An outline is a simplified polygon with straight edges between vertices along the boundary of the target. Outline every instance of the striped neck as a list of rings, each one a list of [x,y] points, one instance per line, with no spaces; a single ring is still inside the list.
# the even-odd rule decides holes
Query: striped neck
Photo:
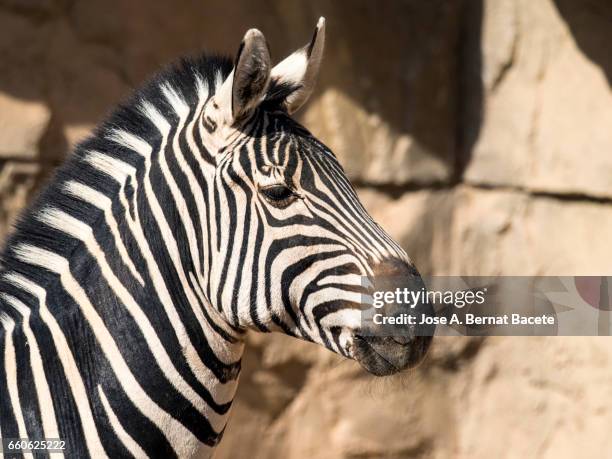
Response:
[[[62,370],[52,375],[30,372],[31,381],[19,381],[16,370],[0,382],[0,399],[15,402],[15,395],[29,383],[34,387],[68,387],[72,402],[70,416],[60,415],[53,408],[62,404],[58,390],[50,391],[51,402],[40,394],[19,398],[24,406],[7,425],[17,429],[11,436],[2,422],[2,437],[32,437],[22,421],[36,411],[41,437],[66,439],[76,449],[85,444],[90,455],[148,455],[191,456],[199,446],[212,447],[220,440],[236,388],[243,348],[243,331],[229,325],[222,312],[212,309],[209,299],[211,288],[208,268],[214,254],[207,236],[210,162],[193,153],[204,148],[197,120],[200,109],[230,66],[226,61],[205,59],[201,62],[185,61],[140,91],[127,106],[121,108],[74,152],[17,227],[3,254],[0,313],[4,334],[0,336],[6,356],[14,353],[17,365],[31,365],[39,358],[42,369],[59,363]],[[110,427],[123,441],[110,445],[105,437]],[[149,439],[135,443],[134,436],[149,428]],[[89,428],[75,429],[71,419]]]

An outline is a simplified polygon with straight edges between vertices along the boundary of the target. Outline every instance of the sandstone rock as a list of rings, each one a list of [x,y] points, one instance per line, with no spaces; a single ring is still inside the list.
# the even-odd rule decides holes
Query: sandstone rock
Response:
[[[597,457],[612,446],[612,442],[606,428],[612,420],[612,412],[607,401],[611,396],[612,371],[610,366],[612,355],[607,340],[579,337],[562,339],[535,337],[523,338],[489,338],[470,370],[453,384],[451,397],[457,401],[454,410],[459,421],[456,425],[459,445],[457,456],[475,458],[503,457],[544,458]],[[537,360],[526,357],[537,350]]]
[[[612,210],[609,206],[591,202],[579,202],[571,203],[553,198],[531,197],[523,193],[471,189],[465,186],[457,191],[453,223],[452,260],[451,271],[465,275],[597,275],[612,270],[612,250],[608,244],[602,243],[612,229]]]
[[[529,188],[542,191],[606,197],[612,196],[612,132],[608,127],[612,125],[612,93],[608,82],[600,67],[579,51],[574,43],[568,44],[555,53],[555,57],[546,70],[546,76],[539,91],[540,106],[534,126],[534,150],[537,154],[532,164],[533,172],[528,182]]]
[[[513,186],[554,193],[599,196],[612,196],[610,181],[612,170],[612,157],[609,153],[612,137],[609,126],[612,121],[612,93],[604,70],[609,67],[610,57],[593,59],[581,49],[570,29],[552,1],[532,2],[521,0],[485,1],[483,48],[483,81],[487,95],[484,102],[482,126],[465,173],[467,182],[491,185]],[[590,32],[603,43],[611,38],[610,29],[597,25],[601,19],[593,15],[589,23],[581,22],[581,27],[591,27]],[[573,4],[568,14],[578,16],[586,6]]]
[[[425,191],[409,192],[394,200],[369,190],[360,190],[360,194],[372,209],[372,215],[405,249],[423,274],[484,276],[491,275],[594,275],[612,270],[612,251],[604,242],[607,234],[612,231],[612,210],[609,205],[589,201],[569,202],[551,197],[537,197],[518,191],[482,189],[462,185],[452,191]]]
[[[64,131],[65,139],[68,145],[68,146],[72,147],[85,139],[91,132],[94,126],[90,124],[69,124],[65,126]]]
[[[526,232],[527,207],[530,202],[526,194],[508,191],[485,190],[461,187],[455,191],[450,241],[446,240],[447,250],[451,250],[450,263],[447,274],[475,276],[498,275],[536,275],[536,261],[532,255],[533,241],[529,239],[530,233]],[[537,234],[533,237],[546,237]]]
[[[494,90],[496,85],[504,78],[504,73],[513,66],[519,38],[519,6],[516,0],[485,1],[484,8],[484,14],[482,20],[482,52],[484,64],[482,71],[483,84],[488,91]]]
[[[305,124],[337,154],[341,162],[345,167],[348,175],[356,181],[374,184],[401,184],[414,183],[423,184],[443,182],[447,181],[452,173],[452,162],[447,158],[438,156],[414,135],[408,132],[396,132],[389,123],[377,114],[366,112],[360,102],[351,99],[340,91],[330,88],[311,104],[304,117]]]
[[[43,102],[22,100],[0,92],[0,157],[27,159],[35,158],[39,151],[39,143],[48,125],[51,114],[49,109]]]
[[[40,166],[34,163],[9,162],[0,165],[0,241],[4,239],[10,232],[12,224],[28,202],[33,191],[40,182]]]
[[[363,2],[348,9],[336,2],[329,12],[330,37],[326,62],[334,65],[325,67],[321,77],[321,96],[313,101],[304,119],[311,130],[329,144],[347,166],[350,175],[359,181],[378,184],[385,183],[395,184],[445,182],[452,176],[454,168],[454,126],[455,122],[453,84],[454,75],[453,54],[457,42],[461,2],[438,2],[388,2],[385,7]],[[357,32],[367,30],[367,39]]]
[[[566,202],[550,198],[534,199],[528,206],[525,230],[530,244],[529,254],[537,263],[537,273],[544,275],[600,275],[612,272],[612,246],[606,242],[612,229],[612,206],[593,202]]]

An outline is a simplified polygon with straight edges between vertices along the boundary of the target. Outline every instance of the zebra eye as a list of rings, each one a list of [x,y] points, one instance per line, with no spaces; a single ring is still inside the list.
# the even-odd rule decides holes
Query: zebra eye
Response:
[[[297,195],[288,187],[281,184],[277,184],[264,187],[260,191],[268,202],[274,206],[280,208],[284,208],[288,206],[297,199]]]

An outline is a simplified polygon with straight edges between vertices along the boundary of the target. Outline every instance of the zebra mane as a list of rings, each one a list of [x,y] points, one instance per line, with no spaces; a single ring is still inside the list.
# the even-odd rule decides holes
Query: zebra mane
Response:
[[[176,91],[192,109],[198,102],[198,87],[204,82],[209,90],[209,97],[214,94],[214,90],[231,72],[233,62],[230,58],[218,55],[201,54],[193,57],[184,57],[160,71],[116,107],[92,132],[90,136],[75,146],[66,160],[56,170],[51,178],[31,204],[18,219],[0,254],[0,273],[17,268],[12,261],[13,249],[20,244],[28,244],[46,247],[58,253],[65,253],[77,242],[67,240],[53,233],[36,218],[45,208],[50,207],[66,210],[88,224],[92,223],[100,212],[93,212],[90,205],[67,194],[64,188],[65,183],[72,181],[83,183],[98,189],[106,190],[113,186],[108,179],[92,168],[83,160],[92,151],[99,151],[133,165],[137,162],[134,153],[112,141],[112,133],[118,131],[127,132],[146,141],[154,141],[162,135],[142,110],[143,104],[151,104],[170,122],[176,121],[177,117],[163,91],[166,86]]]
[[[180,96],[192,112],[203,98],[210,98],[232,70],[233,64],[230,58],[217,55],[201,54],[194,57],[182,58],[159,72],[118,106],[92,131],[91,135],[76,146],[63,164],[58,167],[52,177],[33,202],[18,219],[0,254],[0,282],[5,290],[10,288],[5,279],[7,273],[14,272],[37,278],[37,271],[30,266],[19,261],[21,247],[39,247],[68,258],[79,245],[79,241],[48,225],[41,223],[41,217],[46,215],[48,209],[59,210],[94,228],[102,212],[87,201],[75,198],[73,191],[82,184],[107,196],[114,196],[118,186],[116,181],[90,164],[98,151],[107,159],[118,159],[117,164],[139,167],[143,159],[126,143],[142,140],[149,144],[158,144],[162,135],[152,120],[150,109],[159,114],[172,125],[178,123],[178,117],[168,97],[169,93]],[[285,83],[271,82],[268,95],[262,105],[263,110],[278,109],[283,97],[298,89]],[[106,164],[120,175],[128,175],[116,166]],[[0,298],[0,313],[5,309]]]

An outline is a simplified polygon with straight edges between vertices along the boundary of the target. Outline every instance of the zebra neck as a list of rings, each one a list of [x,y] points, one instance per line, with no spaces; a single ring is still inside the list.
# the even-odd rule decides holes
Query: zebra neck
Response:
[[[242,334],[230,326],[219,312],[210,307],[203,282],[206,278],[192,251],[186,249],[189,240],[175,200],[152,155],[144,169],[133,168],[127,163],[98,151],[80,159],[109,175],[110,167],[119,167],[128,177],[107,188],[60,174],[65,179],[53,184],[47,197],[27,216],[11,242],[4,272],[0,307],[2,327],[12,335],[16,328],[27,328],[32,319],[52,337],[52,346],[38,347],[44,361],[60,360],[64,371],[49,382],[52,396],[59,387],[69,387],[75,400],[89,399],[90,406],[99,406],[109,419],[136,431],[151,423],[157,428],[151,435],[159,441],[146,451],[148,455],[160,445],[170,445],[172,451],[180,456],[190,456],[199,445],[214,447],[222,435],[237,385],[243,346]],[[87,444],[90,452],[105,450],[104,421],[85,408],[71,416],[96,428],[82,432],[85,438],[73,438],[74,443]],[[17,366],[28,365],[32,357],[16,358]],[[72,331],[75,325],[80,330],[77,338]],[[57,425],[69,422],[57,417]],[[14,345],[15,349],[28,349],[22,345]],[[132,420],[134,408],[140,414]],[[65,435],[44,435],[55,439]]]
[[[28,437],[27,432],[13,431],[12,426],[24,426],[24,419],[36,425],[47,438],[66,438],[75,447],[85,444],[90,455],[118,448],[113,456],[144,455],[190,456],[198,445],[214,446],[220,439],[236,389],[244,343],[242,331],[231,326],[223,313],[210,306],[210,261],[213,254],[207,228],[209,216],[206,203],[210,195],[207,165],[191,153],[197,107],[203,103],[194,82],[192,94],[183,87],[182,95],[158,83],[153,103],[139,96],[137,104],[123,108],[96,131],[96,135],[80,145],[18,225],[3,254],[0,279],[0,358],[15,352],[14,367],[0,382],[0,411],[9,412],[2,403],[24,408],[15,412],[15,422],[1,423],[2,436]],[[49,397],[18,393],[28,387],[48,387]],[[116,432],[122,442],[110,437],[110,432]]]

